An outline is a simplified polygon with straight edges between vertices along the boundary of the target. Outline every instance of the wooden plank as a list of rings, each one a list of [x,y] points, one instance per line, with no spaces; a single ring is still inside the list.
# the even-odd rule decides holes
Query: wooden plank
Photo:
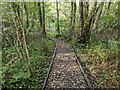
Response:
[[[46,78],[44,82],[42,90],[45,90],[46,86],[49,76],[49,74],[50,74],[53,63],[56,53],[57,48],[57,44],[56,44],[52,58],[51,64],[50,64]],[[49,38],[50,40],[55,41],[53,39]]]
[[[84,71],[81,64],[79,59],[76,53],[76,52],[72,46],[72,48],[75,54],[75,57],[79,66],[81,70],[85,80],[88,86],[88,88],[92,89],[92,87]]]

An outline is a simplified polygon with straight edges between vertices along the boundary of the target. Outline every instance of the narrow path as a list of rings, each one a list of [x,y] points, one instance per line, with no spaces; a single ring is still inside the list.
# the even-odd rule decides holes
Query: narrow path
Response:
[[[61,40],[55,39],[55,40],[57,44],[57,48],[56,53],[52,67],[51,72],[50,72],[48,80],[46,85],[46,89],[49,88],[86,88],[87,86],[81,71],[79,66],[78,65],[76,61],[75,54],[70,47],[70,46],[63,41]]]

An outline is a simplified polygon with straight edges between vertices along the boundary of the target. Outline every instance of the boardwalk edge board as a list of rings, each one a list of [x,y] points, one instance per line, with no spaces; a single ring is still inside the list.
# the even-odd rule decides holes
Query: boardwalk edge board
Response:
[[[46,78],[44,82],[42,90],[45,90],[46,85],[48,80],[51,69],[54,59],[54,58],[56,54],[57,44],[55,43],[54,54],[53,52],[52,60],[50,64]],[[50,38],[47,38],[50,40],[54,42],[56,42],[54,40]]]
[[[72,48],[74,53],[75,53],[75,57],[80,68],[82,72],[84,78],[89,88],[93,88],[92,87],[85,73],[83,68],[82,67],[81,62],[80,64],[80,59],[79,59],[75,50],[73,46],[70,47]],[[69,45],[70,45],[70,44],[69,43]]]
[[[92,86],[89,81],[86,74],[85,75],[84,69],[83,69],[81,64],[80,59],[77,55],[77,54],[73,46],[71,46],[68,42],[67,44],[73,49],[71,50],[75,53],[75,57],[78,64],[82,72],[84,78],[88,86],[88,88],[92,89]]]

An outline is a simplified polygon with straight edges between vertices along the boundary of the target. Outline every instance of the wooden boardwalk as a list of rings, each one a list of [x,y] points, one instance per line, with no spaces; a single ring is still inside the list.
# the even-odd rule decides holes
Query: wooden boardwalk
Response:
[[[86,81],[85,81],[81,70],[79,66],[75,57],[76,57],[75,54],[70,46],[63,41],[61,40],[55,39],[56,45],[57,45],[56,52],[53,63],[51,67],[50,73],[48,79],[46,83],[45,89],[47,90],[49,88],[87,88],[87,86]]]

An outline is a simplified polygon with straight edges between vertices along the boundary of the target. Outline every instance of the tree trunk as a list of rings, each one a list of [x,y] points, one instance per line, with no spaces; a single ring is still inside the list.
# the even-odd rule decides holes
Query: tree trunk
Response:
[[[111,4],[111,0],[110,0],[108,4],[107,10],[108,9],[107,11],[109,11]]]
[[[26,3],[24,1],[24,7],[26,15],[26,20],[27,18],[26,25],[27,30],[29,26],[29,20],[27,7]]]
[[[42,29],[42,15],[41,6],[41,2],[38,2],[38,6],[39,14],[39,20],[41,31]]]
[[[36,16],[35,12],[32,12],[32,26],[31,26],[33,30],[35,24]],[[36,2],[34,2],[34,7],[36,7]]]
[[[69,27],[70,31],[69,29],[70,33],[69,38],[71,38],[71,36],[73,33],[72,27],[73,25],[73,2],[71,0],[71,6],[70,19],[70,26]]]
[[[80,23],[79,26],[79,31],[80,29],[78,36],[78,42],[81,43],[79,42],[84,43],[85,42],[84,37],[84,31],[83,33],[84,27],[84,23],[83,10],[83,2],[79,2],[79,10],[80,16],[79,20],[80,18],[79,23]]]
[[[44,0],[43,0],[42,5],[42,28],[43,26],[42,32],[42,36],[45,37],[46,37],[45,24],[45,11],[44,4]]]
[[[98,22],[99,24],[98,20],[100,19],[103,9],[104,3],[103,1],[103,4],[100,9],[100,10],[96,19],[95,26],[95,28],[93,29],[97,30],[98,26]]]
[[[75,24],[76,12],[76,0],[73,4],[74,9],[73,16],[73,22],[72,29],[73,33],[72,34],[74,35]]]
[[[57,16],[57,34],[60,35],[59,22],[59,14],[58,5],[58,1],[56,0],[56,4]]]
[[[101,3],[96,9],[93,15],[91,26],[91,28],[92,30],[95,23],[95,20],[99,21],[97,20],[99,19],[96,19],[98,11],[101,10],[102,6],[103,8],[104,2],[101,2]],[[98,14],[100,15],[102,14]],[[101,11],[101,13],[102,13],[102,12]],[[100,17],[101,16],[99,16],[99,17]]]
[[[27,61],[28,67],[28,71],[30,74],[30,76],[32,76],[32,72],[31,67],[29,55],[26,42],[25,33],[24,31],[26,30],[22,29],[23,42],[23,47],[25,55]]]

